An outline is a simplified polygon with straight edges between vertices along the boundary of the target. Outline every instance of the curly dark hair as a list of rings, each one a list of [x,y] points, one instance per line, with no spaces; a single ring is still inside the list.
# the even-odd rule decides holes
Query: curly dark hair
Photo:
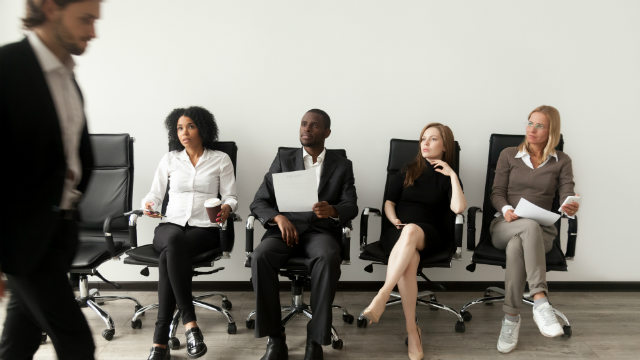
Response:
[[[315,108],[307,111],[307,113],[313,113],[317,115],[321,116],[322,119],[324,123],[326,129],[330,129],[331,127],[331,120],[328,114],[324,111],[320,109]]]
[[[171,111],[165,121],[165,125],[168,131],[168,142],[170,151],[176,150],[180,151],[184,149],[177,135],[177,122],[180,117],[185,116],[193,120],[198,130],[199,135],[202,139],[202,143],[205,148],[214,149],[214,144],[218,139],[218,127],[212,113],[202,107],[196,106],[192,106],[187,108],[177,108]]]

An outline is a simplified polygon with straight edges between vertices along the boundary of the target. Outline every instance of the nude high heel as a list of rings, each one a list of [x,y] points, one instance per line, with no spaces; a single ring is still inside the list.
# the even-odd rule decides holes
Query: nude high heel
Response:
[[[380,318],[386,307],[386,300],[381,298],[383,297],[378,293],[374,298],[367,308],[365,308],[361,314],[369,320],[369,324],[378,322]]]
[[[416,353],[414,353],[410,351],[408,351],[408,356],[410,360],[421,360],[424,358],[424,354],[422,348],[422,341],[421,334],[421,330],[418,326],[417,331],[419,336],[420,346],[420,352]]]

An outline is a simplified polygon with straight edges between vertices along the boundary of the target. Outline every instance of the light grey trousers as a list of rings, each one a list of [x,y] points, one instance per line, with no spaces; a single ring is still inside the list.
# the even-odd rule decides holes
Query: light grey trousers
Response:
[[[490,230],[493,246],[506,251],[505,296],[503,311],[510,314],[519,314],[525,287],[525,281],[529,283],[530,294],[544,292],[548,294],[546,279],[546,263],[545,254],[550,251],[557,233],[555,226],[543,226],[530,219],[521,218],[511,222],[506,222],[503,216],[494,219],[490,226]]]

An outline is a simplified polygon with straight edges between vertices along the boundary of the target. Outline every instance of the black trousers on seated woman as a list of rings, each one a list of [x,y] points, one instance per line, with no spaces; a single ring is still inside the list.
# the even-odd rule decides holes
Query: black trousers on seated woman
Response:
[[[183,325],[196,320],[195,310],[192,301],[192,264],[191,259],[198,254],[216,248],[220,246],[220,234],[218,228],[193,227],[188,225],[183,227],[172,223],[162,223],[156,227],[153,242],[154,249],[160,253],[159,262],[159,275],[158,290],[159,306],[153,342],[157,344],[167,344],[169,339],[169,328],[176,305],[182,312]]]

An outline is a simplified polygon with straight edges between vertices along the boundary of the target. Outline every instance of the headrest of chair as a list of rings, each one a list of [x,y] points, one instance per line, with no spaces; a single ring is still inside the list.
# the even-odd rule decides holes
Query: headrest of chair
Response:
[[[94,158],[94,169],[109,168],[125,168],[130,167],[132,159],[132,154],[130,154],[130,138],[129,134],[91,134],[91,143],[93,148]]]
[[[515,147],[521,144],[524,139],[524,135],[496,134],[491,134],[490,138],[488,168],[495,169],[500,154],[506,147]],[[556,150],[561,151],[563,150],[563,143],[564,145],[562,134],[560,140],[557,146],[556,145]]]
[[[400,171],[410,162],[414,160],[420,148],[419,141],[415,140],[395,139],[396,138],[390,140],[389,160],[387,168],[387,173],[392,173]],[[459,166],[459,157],[460,147],[457,141],[455,141],[455,150],[454,157],[457,163],[453,165],[453,170],[458,172]]]

